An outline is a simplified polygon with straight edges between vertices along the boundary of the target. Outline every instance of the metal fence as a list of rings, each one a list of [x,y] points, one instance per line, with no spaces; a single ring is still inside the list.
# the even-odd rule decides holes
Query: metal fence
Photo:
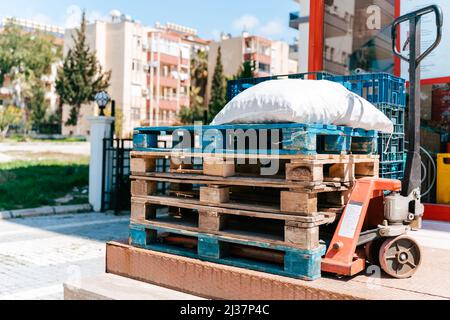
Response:
[[[129,211],[130,209],[131,190],[130,179],[130,153],[132,149],[133,140],[129,139],[104,139],[103,144],[102,193],[102,211],[112,210],[117,213],[121,211]]]

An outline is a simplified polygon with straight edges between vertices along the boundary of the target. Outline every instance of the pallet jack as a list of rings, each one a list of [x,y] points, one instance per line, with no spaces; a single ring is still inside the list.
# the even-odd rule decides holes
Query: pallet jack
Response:
[[[440,44],[442,36],[443,16],[442,9],[435,4],[397,18],[393,23],[392,28],[393,51],[395,55],[409,63],[410,84],[409,89],[409,139],[410,147],[407,156],[405,178],[402,182],[397,180],[366,178],[357,181],[351,193],[349,202],[341,218],[326,255],[322,263],[322,271],[343,276],[353,276],[365,270],[367,261],[372,264],[378,264],[390,276],[400,279],[412,277],[421,265],[421,248],[412,238],[407,235],[414,223],[420,222],[424,212],[424,207],[421,203],[421,179],[422,171],[420,152],[420,126],[421,100],[420,63]],[[436,17],[437,35],[435,42],[425,51],[421,54],[420,45],[420,24],[423,16],[434,13]],[[409,57],[404,56],[398,49],[398,26],[405,22],[409,22],[409,42],[410,52]]]

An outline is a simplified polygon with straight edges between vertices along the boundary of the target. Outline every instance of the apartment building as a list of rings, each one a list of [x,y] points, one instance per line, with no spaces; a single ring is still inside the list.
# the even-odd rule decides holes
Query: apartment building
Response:
[[[192,51],[197,32],[193,29],[174,24],[170,24],[162,25],[158,23],[154,29],[149,30],[148,35],[149,50],[148,57],[148,69],[147,82],[149,97],[147,104],[145,125],[167,126],[176,124],[178,120],[177,116],[183,107],[189,107],[190,101],[190,72]]]
[[[134,128],[141,126],[169,126],[178,123],[178,114],[183,107],[189,107],[190,81],[190,61],[193,50],[202,49],[207,50],[207,42],[198,38],[196,30],[173,24],[162,25],[157,23],[155,27],[146,27],[119,13],[114,11],[110,22],[98,21],[87,26],[87,38],[90,49],[96,52],[98,60],[105,70],[112,70],[111,86],[108,90],[112,99],[116,101],[117,117],[116,122],[120,120],[121,135],[125,137],[130,136]],[[87,118],[98,113],[98,107],[93,103],[82,107],[78,125],[74,127],[64,126],[63,135],[81,135],[86,136],[90,134]],[[73,45],[72,35],[75,30],[68,30],[65,37],[66,41],[65,52]],[[63,113],[64,120],[68,119],[70,107],[66,106]]]
[[[116,103],[116,112],[118,125],[122,137],[130,136],[134,128],[140,126],[142,120],[145,116],[144,112],[147,99],[146,70],[148,46],[147,33],[147,28],[125,16],[113,11],[111,22],[97,21],[87,26],[86,37],[90,50],[96,52],[97,58],[104,71],[112,70],[111,83],[108,91],[111,97]],[[66,126],[65,123],[69,116],[70,106],[63,106],[63,135],[73,135],[90,136],[90,126],[88,118],[98,114],[98,108],[95,102],[82,106],[77,126]],[[76,30],[72,29],[65,32],[65,55],[73,45],[73,36]]]
[[[30,33],[35,33],[37,32],[46,37],[56,46],[62,48],[64,44],[64,29],[54,25],[44,24],[36,22],[31,20],[12,17],[9,17],[2,20],[0,27],[0,32],[7,25],[14,25],[20,28],[23,32]],[[55,84],[56,80],[58,67],[61,63],[60,61],[53,64],[50,69],[50,73],[42,77],[41,79],[45,86],[45,99],[48,106],[48,111],[50,115],[56,112],[59,105],[59,98],[56,92]],[[0,105],[11,103],[19,106],[24,107],[24,101],[20,98],[20,93],[22,89],[20,83],[12,83],[8,77],[6,77],[2,88],[0,88]]]
[[[255,68],[254,72],[256,77],[265,77],[273,75],[278,75],[296,73],[298,68],[298,62],[289,58],[290,54],[289,44],[279,41],[274,41],[261,37],[244,33],[238,37],[233,37],[229,35],[221,37],[220,41],[214,41],[210,43],[208,70],[209,70],[208,79],[207,97],[210,97],[211,85],[213,76],[217,61],[218,49],[220,46],[222,54],[222,61],[225,76],[230,78],[236,76],[241,69],[244,62],[248,61],[253,63]]]

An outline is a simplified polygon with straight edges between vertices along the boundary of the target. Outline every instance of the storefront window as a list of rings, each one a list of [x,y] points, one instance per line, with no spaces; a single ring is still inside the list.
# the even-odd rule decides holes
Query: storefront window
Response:
[[[444,83],[440,84],[422,86],[422,108],[421,112],[422,124],[422,146],[432,153],[435,154],[443,152],[447,152],[450,139],[450,83]]]
[[[394,64],[394,60],[391,48],[391,30],[390,25],[394,19],[394,0],[335,0],[326,2],[324,33],[325,35],[324,70],[334,74],[345,75],[353,73],[357,71],[364,72],[386,72],[393,73]]]

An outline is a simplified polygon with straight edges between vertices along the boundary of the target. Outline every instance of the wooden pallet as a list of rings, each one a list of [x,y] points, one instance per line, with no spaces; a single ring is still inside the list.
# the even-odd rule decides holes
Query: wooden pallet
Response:
[[[377,153],[377,141],[378,133],[374,131],[368,131],[341,126],[325,125],[283,124],[262,124],[246,125],[241,125],[168,127],[150,128],[136,128],[134,135],[134,150],[138,151],[151,152],[183,151],[205,153],[209,150],[213,150],[217,153],[236,154],[269,154],[292,155],[301,154],[305,155],[326,154],[347,154],[351,153],[372,154]]]
[[[237,267],[305,280],[315,280],[321,277],[321,258],[325,253],[325,246],[321,245],[312,250],[303,250],[280,245],[273,245],[266,242],[243,240],[235,237],[214,235],[202,233],[171,227],[164,227],[132,223],[130,227],[130,245],[140,248],[161,252]]]
[[[356,178],[369,177],[378,177],[379,169],[379,157],[372,155],[345,155],[283,156],[278,158],[272,155],[220,155],[167,152],[141,152],[133,151],[131,155],[131,172],[135,175],[144,175],[156,172],[156,164],[158,159],[165,159],[170,161],[170,173],[203,176],[228,177],[253,177],[258,184],[257,179],[274,178],[295,182],[305,182],[317,184],[325,182],[353,182]]]
[[[206,185],[202,184],[192,184],[181,179],[171,180],[168,191],[171,195],[180,198],[186,198],[196,200],[205,205],[222,206],[233,204],[233,207],[239,207],[246,208],[260,204],[258,208],[265,212],[287,213],[306,216],[313,216],[322,211],[339,213],[347,203],[350,191],[349,187],[338,184],[333,186],[309,187],[303,187],[297,186],[291,189],[285,189],[250,186],[217,185],[212,183]],[[132,176],[131,192],[134,197],[142,197],[153,196],[157,194],[157,184],[162,181],[157,178],[145,178]]]
[[[332,224],[336,221],[336,214],[332,212],[319,213],[312,216],[304,216],[288,213],[284,213],[272,207],[265,205],[245,205],[234,203],[230,203],[219,205],[206,204],[194,199],[187,199],[165,196],[151,196],[147,197],[132,197],[131,222],[149,225],[156,227],[174,227],[188,231],[197,232],[203,232],[217,235],[238,237],[243,240],[256,241],[263,241],[270,244],[288,246],[307,250],[317,248],[320,242],[319,231],[320,226]]]

